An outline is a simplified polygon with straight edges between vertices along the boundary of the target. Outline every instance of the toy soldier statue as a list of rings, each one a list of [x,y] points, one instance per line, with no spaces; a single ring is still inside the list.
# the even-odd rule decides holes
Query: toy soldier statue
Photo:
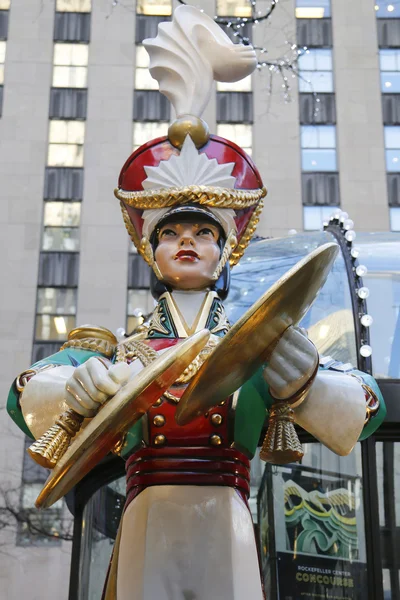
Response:
[[[152,269],[151,291],[158,303],[148,326],[119,343],[107,329],[88,326],[73,330],[60,352],[36,364],[16,379],[9,397],[9,412],[21,429],[37,440],[30,453],[43,463],[53,465],[61,453],[61,436],[73,436],[85,418],[84,426],[54,470],[47,486],[53,490],[81,467],[81,477],[99,455],[113,448],[126,458],[127,499],[107,581],[105,598],[121,600],[238,600],[263,598],[253,526],[248,504],[250,464],[268,414],[270,426],[260,455],[270,462],[282,463],[301,459],[302,453],[292,422],[298,423],[337,454],[348,454],[358,439],[362,439],[378,427],[385,415],[382,397],[372,377],[353,370],[344,373],[333,360],[320,367],[317,349],[296,326],[319,290],[337,250],[331,243],[308,260],[231,328],[221,303],[229,292],[230,268],[239,262],[256,228],[266,192],[259,173],[251,158],[234,143],[211,134],[201,117],[215,81],[236,81],[250,74],[257,65],[253,47],[233,44],[213,20],[190,6],[176,8],[172,22],[160,24],[157,38],[143,42],[150,55],[150,71],[178,114],[166,137],[152,140],[135,151],[123,165],[115,195],[120,200],[124,223],[139,253]],[[176,353],[190,347],[197,349],[185,366]],[[136,386],[136,399],[126,410],[129,386]],[[165,375],[177,371],[169,384]],[[152,377],[161,390],[157,395]],[[114,415],[123,410],[124,419]]]

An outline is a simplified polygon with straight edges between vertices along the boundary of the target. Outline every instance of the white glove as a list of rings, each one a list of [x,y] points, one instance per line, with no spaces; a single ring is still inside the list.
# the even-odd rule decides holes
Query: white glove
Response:
[[[97,412],[101,405],[117,393],[122,386],[130,379],[132,372],[128,364],[123,362],[118,363],[114,365],[102,358],[92,357],[75,369],[71,377],[67,380],[65,388],[66,390],[65,400],[69,407],[84,417],[93,417]],[[105,365],[108,363],[110,365],[108,369]]]
[[[298,392],[310,379],[314,373],[318,363],[319,358],[317,350],[313,344],[301,330],[290,326],[283,334],[273,351],[269,362],[263,373],[264,378],[270,388],[270,391],[273,397],[283,400],[289,398]]]

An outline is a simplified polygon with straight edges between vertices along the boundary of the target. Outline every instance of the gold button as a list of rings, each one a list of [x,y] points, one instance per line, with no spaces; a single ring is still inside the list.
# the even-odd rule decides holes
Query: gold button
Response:
[[[211,416],[211,421],[214,426],[218,426],[222,424],[223,420],[223,418],[220,414],[216,413]]]
[[[214,446],[218,446],[222,444],[222,439],[219,435],[215,434],[214,434],[210,436],[210,444]]]
[[[221,402],[220,401],[219,406],[224,406],[226,404],[226,400],[225,400]]]
[[[165,445],[166,441],[166,437],[164,435],[160,434],[155,437],[154,442],[155,445],[160,446]]]
[[[165,417],[162,415],[155,415],[153,419],[153,424],[158,427],[162,427],[165,423]]]
[[[155,407],[161,405],[162,401],[162,400],[161,396],[153,405]]]

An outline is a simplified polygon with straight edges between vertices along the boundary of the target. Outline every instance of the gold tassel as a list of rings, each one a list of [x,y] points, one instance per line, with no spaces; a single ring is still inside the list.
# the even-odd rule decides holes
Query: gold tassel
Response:
[[[27,449],[28,454],[41,466],[51,469],[55,466],[57,462],[64,454],[68,448],[72,439],[79,430],[84,419],[85,418],[71,409],[63,413],[52,427],[51,427]]]
[[[299,461],[304,455],[301,444],[298,438],[294,425],[293,411],[287,401],[277,401],[272,405],[270,413],[268,429],[260,452],[260,457],[263,461],[275,464],[286,464]]]

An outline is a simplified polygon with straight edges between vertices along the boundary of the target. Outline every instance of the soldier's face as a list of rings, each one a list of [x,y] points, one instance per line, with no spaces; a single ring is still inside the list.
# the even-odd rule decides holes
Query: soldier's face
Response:
[[[217,226],[206,222],[187,222],[169,223],[161,227],[158,236],[158,245],[155,252],[155,259],[163,276],[163,280],[174,289],[187,290],[202,290],[210,286],[213,281],[212,276],[218,264],[220,257],[220,250],[218,243],[220,233]]]

